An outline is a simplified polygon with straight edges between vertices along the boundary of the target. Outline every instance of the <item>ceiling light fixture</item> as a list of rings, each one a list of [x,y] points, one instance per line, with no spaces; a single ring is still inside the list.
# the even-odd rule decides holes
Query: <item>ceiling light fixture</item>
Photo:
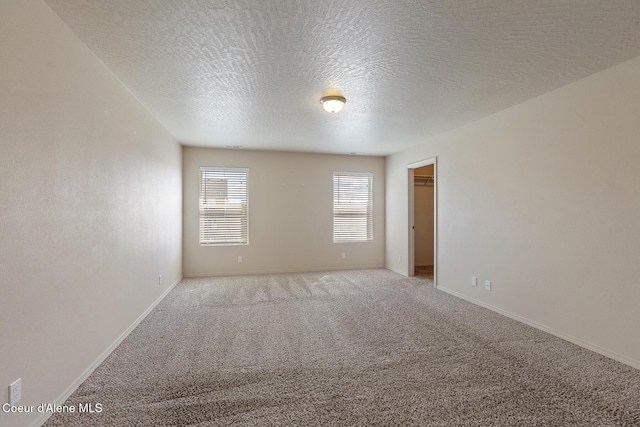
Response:
[[[335,95],[327,96],[320,99],[320,102],[325,110],[328,112],[333,113],[341,111],[345,104],[346,100],[343,96]]]

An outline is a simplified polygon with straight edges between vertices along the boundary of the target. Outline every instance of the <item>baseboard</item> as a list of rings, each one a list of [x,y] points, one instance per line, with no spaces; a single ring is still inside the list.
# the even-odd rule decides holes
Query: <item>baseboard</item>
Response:
[[[285,269],[263,270],[231,271],[224,271],[212,273],[194,274],[188,274],[184,275],[184,278],[194,278],[215,277],[232,276],[251,275],[284,274],[319,272],[342,271],[353,270],[376,269],[385,269],[384,265],[374,264],[376,265],[367,265],[333,266],[323,268],[301,269]]]
[[[406,273],[394,268],[387,265],[384,268],[395,273],[396,273],[405,277],[408,277]]]
[[[467,296],[456,291],[440,286],[437,289],[470,302],[476,305],[481,306],[510,318],[538,329],[582,347],[637,369],[640,369],[640,361],[633,360],[592,343],[585,341],[581,339],[567,334],[547,326],[494,306]]]
[[[71,395],[93,372],[118,346],[144,319],[168,294],[184,277],[181,276],[158,297],[116,340],[73,382],[54,402],[57,405],[62,405]],[[33,427],[38,427],[44,424],[53,413],[48,412],[43,414],[30,425]]]

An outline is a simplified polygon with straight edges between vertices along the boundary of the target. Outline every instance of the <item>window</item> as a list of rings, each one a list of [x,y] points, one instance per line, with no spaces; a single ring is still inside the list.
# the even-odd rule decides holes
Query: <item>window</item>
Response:
[[[334,172],[333,179],[333,188],[334,226],[333,237],[334,243],[369,241],[373,240],[372,231],[372,173],[342,172]]]
[[[199,212],[200,216],[199,225],[199,235],[200,245],[248,245],[248,214],[247,181],[249,169],[245,168],[234,168],[200,167]]]

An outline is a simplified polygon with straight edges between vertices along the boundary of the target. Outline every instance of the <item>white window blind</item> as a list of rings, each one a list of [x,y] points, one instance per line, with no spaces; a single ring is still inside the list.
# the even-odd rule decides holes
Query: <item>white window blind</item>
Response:
[[[372,232],[373,217],[372,198],[372,173],[346,172],[334,172],[333,179],[333,190],[334,226],[333,237],[334,243],[369,241],[373,239]]]
[[[199,229],[199,235],[200,245],[243,245],[248,244],[248,212],[247,181],[249,169],[245,168],[200,167],[200,176],[199,209],[200,214]]]

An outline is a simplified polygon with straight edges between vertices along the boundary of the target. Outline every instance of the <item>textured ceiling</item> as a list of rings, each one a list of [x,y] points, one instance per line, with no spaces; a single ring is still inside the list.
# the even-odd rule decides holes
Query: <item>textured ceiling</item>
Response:
[[[640,0],[336,0],[168,0],[164,1],[98,0],[44,0],[175,138],[185,145],[221,147],[240,144],[243,148],[335,153],[359,152],[372,155],[387,155],[416,144],[432,136],[473,121],[629,59],[640,55]],[[335,90],[348,98],[343,112],[327,114],[318,102],[321,96]]]

